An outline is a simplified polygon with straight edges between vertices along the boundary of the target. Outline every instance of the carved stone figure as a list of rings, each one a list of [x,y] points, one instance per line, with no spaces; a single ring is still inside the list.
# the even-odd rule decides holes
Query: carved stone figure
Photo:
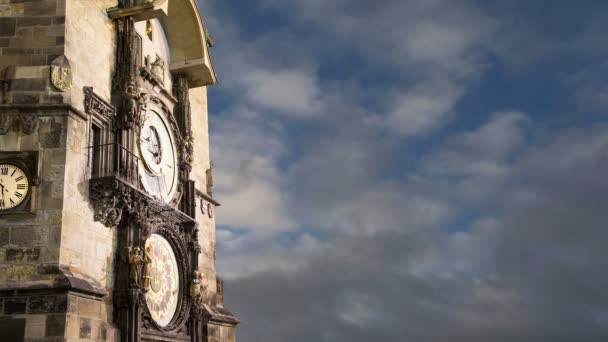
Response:
[[[192,136],[191,135],[187,135],[183,138],[182,143],[182,153],[184,161],[188,164],[192,163],[194,159],[194,141]]]
[[[123,210],[128,207],[132,200],[129,189],[120,183],[118,182],[95,182],[91,184],[91,197],[95,213],[94,214],[94,220],[102,223],[107,227],[113,227],[119,224],[122,218]]]
[[[9,131],[11,122],[9,114],[0,112],[0,135],[5,134]]]
[[[143,264],[144,264],[143,269],[143,283],[144,289],[146,292],[150,290],[151,282],[151,269],[152,265],[151,246],[146,246],[144,251]]]
[[[134,288],[140,286],[140,282],[139,280],[140,276],[139,271],[140,266],[144,261],[141,255],[141,249],[138,247],[134,247],[129,257],[130,271],[129,275],[130,283],[130,287]]]
[[[210,162],[210,168],[206,170],[207,186],[207,194],[210,196],[212,196],[213,184],[213,162]]]
[[[203,284],[204,278],[204,274],[194,270],[192,280],[190,287],[190,295],[195,305],[202,305],[204,297],[204,291],[206,290],[207,286]]]
[[[19,116],[19,121],[22,133],[26,135],[29,135],[35,132],[38,126],[38,119],[37,114],[33,113],[20,113]]]
[[[164,60],[162,60],[160,56],[156,56],[156,57],[155,61],[151,63],[151,72],[162,82],[164,82],[164,78],[165,64]]]
[[[128,118],[129,122],[133,122],[138,123],[139,121],[139,115],[141,99],[141,95],[137,91],[137,86],[133,83],[128,83],[126,90],[128,100],[127,107]]]

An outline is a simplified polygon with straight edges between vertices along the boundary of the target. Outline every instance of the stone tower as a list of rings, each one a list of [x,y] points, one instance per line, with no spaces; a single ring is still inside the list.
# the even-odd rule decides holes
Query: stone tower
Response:
[[[11,341],[234,341],[237,319],[223,307],[223,285],[216,272],[215,209],[219,204],[212,196],[212,168],[209,155],[207,87],[217,82],[208,51],[212,44],[194,0],[0,0],[0,340]]]

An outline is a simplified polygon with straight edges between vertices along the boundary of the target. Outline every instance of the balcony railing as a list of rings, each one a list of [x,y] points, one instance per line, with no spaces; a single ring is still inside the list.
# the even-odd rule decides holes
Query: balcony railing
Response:
[[[90,146],[88,147],[89,157],[89,165],[92,179],[97,178],[112,177],[119,178],[136,188],[139,189],[138,175],[139,159],[135,154],[120,144],[116,143],[109,143]]]

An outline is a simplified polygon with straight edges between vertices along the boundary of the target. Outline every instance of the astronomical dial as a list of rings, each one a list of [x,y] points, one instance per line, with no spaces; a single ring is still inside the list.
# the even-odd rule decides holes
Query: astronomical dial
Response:
[[[19,206],[25,200],[29,194],[31,183],[25,171],[19,167],[11,164],[4,164],[0,164],[0,212],[9,209]]]
[[[178,306],[180,285],[178,265],[171,243],[162,236],[157,234],[152,234],[146,242],[145,248],[149,251],[149,255],[151,259],[150,272],[150,285],[148,290],[145,295],[147,305],[153,319],[161,326],[166,326],[170,323],[174,316]]]
[[[139,132],[138,143],[140,158],[140,163],[139,172],[143,187],[150,194],[166,202],[171,202],[177,191],[178,175],[176,140],[167,118],[159,108],[153,105],[149,105],[144,117],[143,123]]]

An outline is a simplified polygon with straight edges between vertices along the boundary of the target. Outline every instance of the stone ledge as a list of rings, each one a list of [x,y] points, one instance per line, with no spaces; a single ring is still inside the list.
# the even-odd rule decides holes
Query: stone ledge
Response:
[[[203,303],[204,312],[203,314],[207,317],[210,323],[223,324],[221,325],[237,326],[240,322],[236,316],[228,310],[224,308],[218,307],[213,307]]]
[[[46,280],[27,283],[23,281],[15,282],[11,281],[0,284],[0,297],[28,295],[30,293],[45,290],[55,292],[64,292],[71,291],[101,298],[107,295],[102,284],[72,268],[63,265],[51,264],[38,265],[38,275],[49,276]]]

